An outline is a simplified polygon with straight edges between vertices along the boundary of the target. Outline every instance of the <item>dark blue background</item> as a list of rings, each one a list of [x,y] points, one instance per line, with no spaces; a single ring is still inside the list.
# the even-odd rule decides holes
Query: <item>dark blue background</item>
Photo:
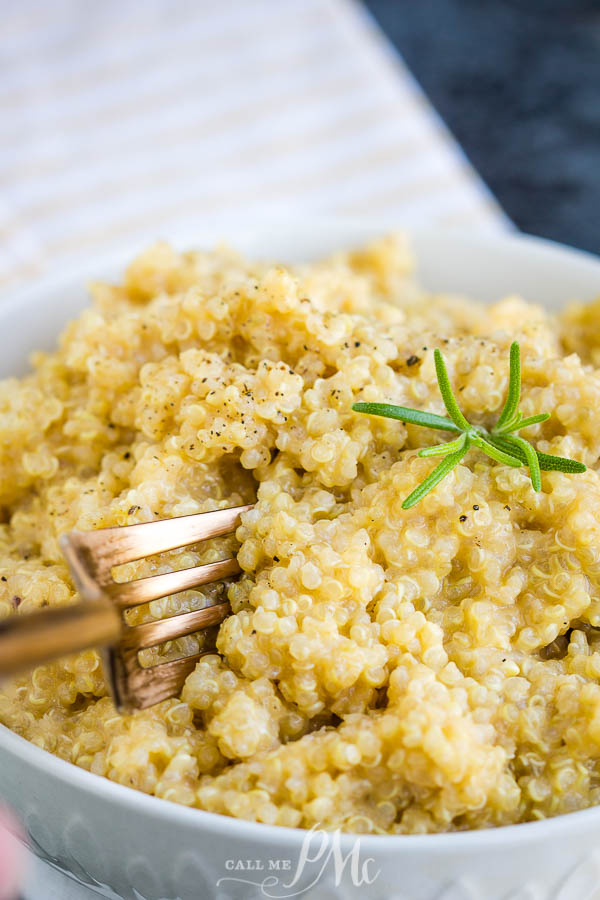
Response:
[[[522,229],[600,253],[600,0],[364,0],[367,7],[397,47],[429,97],[512,220]]]

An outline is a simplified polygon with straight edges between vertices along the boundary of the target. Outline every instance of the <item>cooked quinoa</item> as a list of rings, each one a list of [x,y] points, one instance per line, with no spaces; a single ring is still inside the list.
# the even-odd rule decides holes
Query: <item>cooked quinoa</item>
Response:
[[[400,236],[309,266],[290,268],[246,262],[230,251],[180,253],[158,244],[131,264],[121,285],[92,285],[93,305],[66,328],[55,353],[34,355],[32,374],[0,383],[0,617],[78,600],[57,542],[62,532],[141,522],[255,502],[235,535],[122,567],[127,579],[213,561],[237,552],[242,578],[163,599],[129,613],[131,622],[148,621],[211,604],[226,592],[234,612],[214,634],[191,636],[146,653],[145,664],[213,648],[189,677],[180,697],[129,716],[118,716],[108,696],[98,654],[92,650],[39,668],[6,687],[0,697],[0,722],[50,752],[112,780],[188,806],[272,824],[379,833],[417,833],[478,828],[548,817],[600,802],[600,480],[596,471],[600,445],[600,307],[572,307],[558,319],[514,296],[488,308],[459,298],[426,295],[413,280],[410,254]],[[433,363],[433,348],[442,348],[460,405],[471,422],[494,422],[504,402],[508,379],[508,347],[517,338],[523,354],[523,414],[552,411],[551,419],[524,432],[539,450],[578,458],[590,467],[584,475],[543,472],[542,493],[534,493],[527,470],[500,466],[475,450],[422,502],[405,512],[401,502],[436,463],[416,456],[418,448],[441,439],[429,430],[352,412],[353,401],[387,401],[444,414]]]

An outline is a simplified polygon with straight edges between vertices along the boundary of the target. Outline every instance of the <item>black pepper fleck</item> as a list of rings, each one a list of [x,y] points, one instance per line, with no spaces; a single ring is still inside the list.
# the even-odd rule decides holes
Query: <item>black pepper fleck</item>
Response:
[[[406,361],[406,365],[410,367],[415,365],[420,362],[420,358],[417,356],[413,354]]]
[[[480,509],[479,505],[478,504],[474,504],[472,509],[476,511]]]
[[[460,522],[464,522],[467,520],[467,516],[463,514],[463,515],[460,516],[459,519]]]

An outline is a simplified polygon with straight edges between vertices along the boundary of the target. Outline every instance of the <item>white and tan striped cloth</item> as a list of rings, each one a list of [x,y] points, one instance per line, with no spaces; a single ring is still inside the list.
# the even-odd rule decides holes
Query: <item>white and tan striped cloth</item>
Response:
[[[507,222],[386,40],[357,0],[92,0],[3,0],[0,33],[0,286],[26,280],[73,260],[105,253],[115,245],[168,236],[209,220],[304,217],[336,213],[396,215],[400,224],[444,223],[472,227],[500,227]]]

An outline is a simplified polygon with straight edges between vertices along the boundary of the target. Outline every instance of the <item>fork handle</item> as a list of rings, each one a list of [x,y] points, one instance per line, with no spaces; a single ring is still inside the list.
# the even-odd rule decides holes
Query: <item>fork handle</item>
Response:
[[[0,678],[12,675],[65,655],[117,642],[121,634],[122,622],[117,610],[108,604],[87,602],[64,607],[45,610],[31,614],[10,616],[0,622]]]

